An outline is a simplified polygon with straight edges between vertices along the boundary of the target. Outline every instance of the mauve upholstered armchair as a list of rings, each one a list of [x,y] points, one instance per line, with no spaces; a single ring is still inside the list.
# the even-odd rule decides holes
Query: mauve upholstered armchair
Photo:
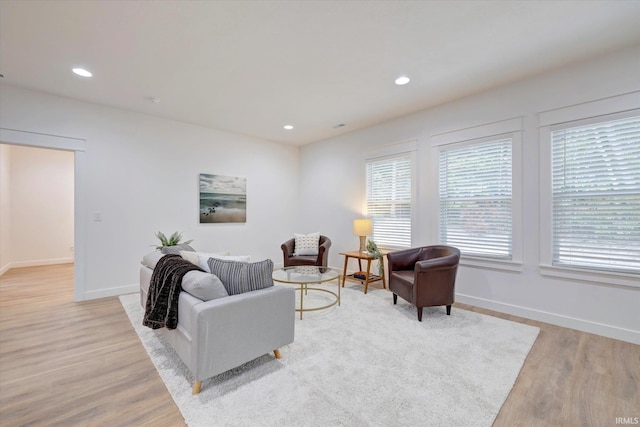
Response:
[[[397,296],[416,306],[417,310],[418,320],[422,322],[422,315],[423,307],[440,306],[446,306],[447,315],[451,314],[451,307],[454,302],[456,274],[461,252],[455,247],[440,245],[435,245],[396,251],[387,254],[389,277],[389,288],[393,295],[393,303],[397,304]]]
[[[318,253],[317,255],[294,255],[295,251],[295,239],[293,238],[282,244],[281,247],[283,253],[284,267],[308,265],[315,266],[327,266],[328,260],[329,249],[331,246],[331,241],[327,236],[320,235]]]

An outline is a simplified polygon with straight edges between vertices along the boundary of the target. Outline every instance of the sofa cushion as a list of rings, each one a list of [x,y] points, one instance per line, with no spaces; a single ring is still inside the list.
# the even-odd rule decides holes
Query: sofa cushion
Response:
[[[164,254],[174,254],[179,255],[181,250],[182,251],[188,251],[195,252],[195,248],[194,250],[190,245],[186,244],[177,244],[179,245],[167,246],[163,246],[160,251]]]
[[[211,272],[221,280],[229,295],[233,295],[248,292],[273,286],[273,281],[272,277],[273,269],[273,262],[269,259],[252,263],[239,261],[223,260],[215,258],[210,258],[208,262]]]
[[[413,286],[415,274],[413,270],[396,270],[396,271],[389,272],[391,276],[409,286]]]
[[[182,283],[182,289],[193,296],[202,300],[207,301],[224,297],[229,295],[220,279],[215,275],[199,271],[190,271],[183,276]]]
[[[294,233],[295,244],[294,249],[294,255],[298,256],[301,255],[318,255],[319,249],[320,232],[308,234],[307,235],[303,234]]]

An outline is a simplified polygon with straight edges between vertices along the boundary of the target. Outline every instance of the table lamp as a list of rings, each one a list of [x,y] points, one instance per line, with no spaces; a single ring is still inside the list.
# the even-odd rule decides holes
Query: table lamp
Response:
[[[360,252],[366,252],[366,236],[373,234],[373,224],[371,219],[355,219],[353,223],[353,234],[359,236],[360,240]]]

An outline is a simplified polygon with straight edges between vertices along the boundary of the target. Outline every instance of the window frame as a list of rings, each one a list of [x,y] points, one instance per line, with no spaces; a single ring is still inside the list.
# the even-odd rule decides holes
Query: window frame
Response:
[[[556,130],[610,121],[640,114],[640,91],[618,96],[539,113],[540,191],[540,211],[539,272],[543,275],[587,282],[640,288],[640,276],[637,274],[611,270],[609,271],[598,268],[576,267],[553,265],[553,200],[552,177],[552,132]]]
[[[433,151],[433,167],[435,178],[435,191],[437,195],[434,201],[438,206],[432,232],[434,237],[439,241],[441,228],[440,213],[440,174],[439,163],[441,151],[510,138],[512,155],[511,174],[512,195],[511,212],[512,233],[511,238],[511,260],[477,255],[461,254],[460,264],[467,266],[490,269],[519,272],[523,271],[523,248],[522,189],[522,141],[523,117],[514,118],[458,130],[432,136],[431,139]]]
[[[363,156],[364,182],[364,193],[362,209],[362,215],[366,218],[372,218],[368,215],[367,168],[369,163],[395,158],[407,156],[410,160],[411,178],[411,197],[410,206],[411,212],[410,219],[411,223],[410,228],[410,241],[407,246],[392,246],[376,243],[381,250],[385,251],[389,251],[405,249],[415,245],[418,228],[418,209],[416,201],[417,199],[417,140],[411,140],[390,145],[385,146],[365,152]],[[375,230],[375,221],[374,223],[374,232]]]

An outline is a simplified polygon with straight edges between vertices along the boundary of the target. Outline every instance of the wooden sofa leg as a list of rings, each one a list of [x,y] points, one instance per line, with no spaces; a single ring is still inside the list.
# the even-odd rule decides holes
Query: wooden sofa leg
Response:
[[[422,321],[422,317],[423,309],[422,307],[418,307],[417,309],[418,319],[420,323]]]
[[[452,307],[451,305],[447,305],[446,307],[446,311],[447,315],[450,315],[451,311],[451,307]]]
[[[393,304],[396,305],[397,303],[397,295],[395,294],[393,294]]]
[[[195,380],[193,386],[192,395],[195,395],[200,393],[202,384],[202,381]]]
[[[276,359],[281,359],[282,357],[280,352],[279,349],[275,349],[273,352]]]

